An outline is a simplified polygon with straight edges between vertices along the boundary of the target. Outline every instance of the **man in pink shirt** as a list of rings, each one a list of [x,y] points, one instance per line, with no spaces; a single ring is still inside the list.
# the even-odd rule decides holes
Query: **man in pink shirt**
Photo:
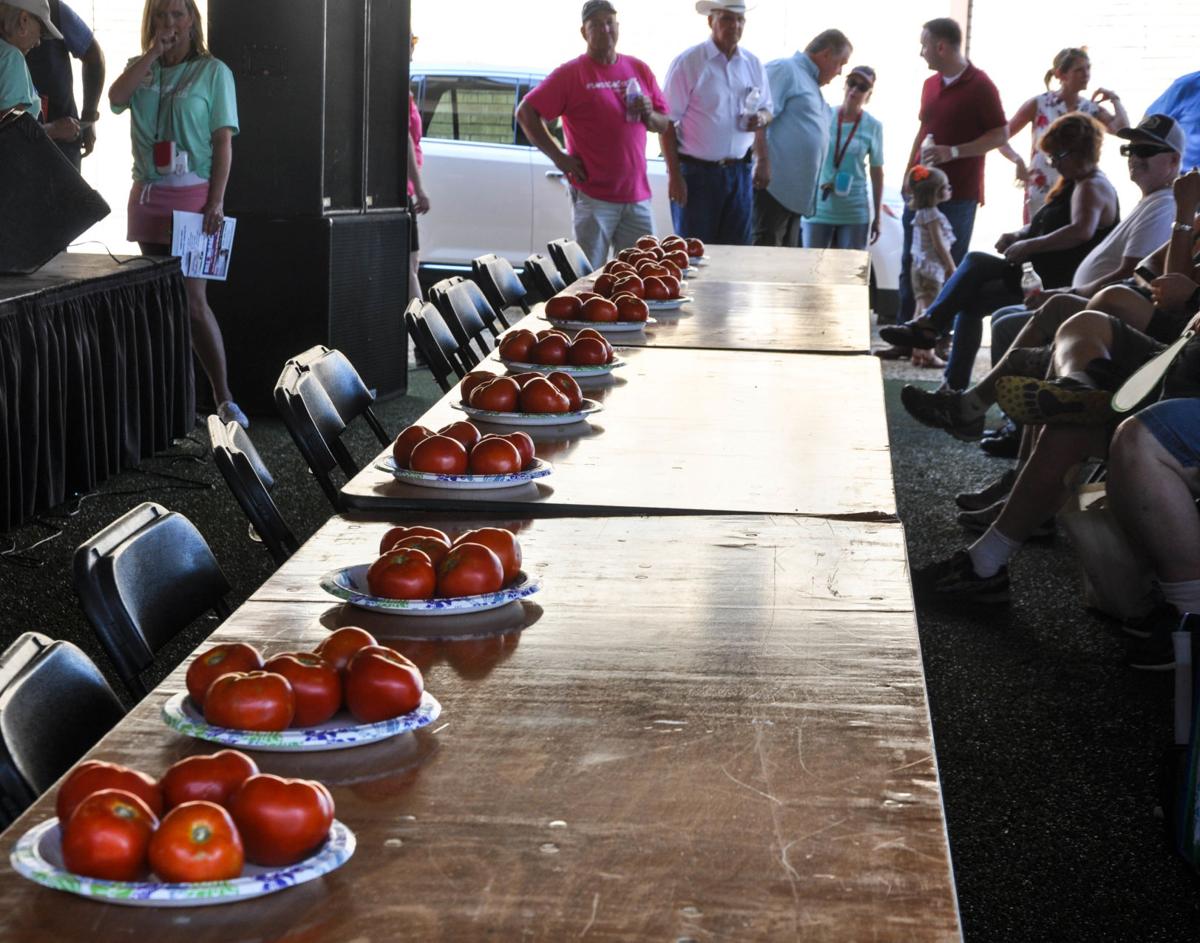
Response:
[[[641,60],[615,52],[619,33],[616,10],[608,0],[587,0],[583,7],[581,33],[588,47],[585,54],[558,67],[522,100],[515,115],[529,140],[551,159],[571,183],[574,237],[595,268],[603,264],[610,251],[632,246],[639,236],[654,232],[645,154],[647,130],[660,133],[667,129],[669,107],[650,68]],[[545,123],[562,116],[568,149],[562,150]]]

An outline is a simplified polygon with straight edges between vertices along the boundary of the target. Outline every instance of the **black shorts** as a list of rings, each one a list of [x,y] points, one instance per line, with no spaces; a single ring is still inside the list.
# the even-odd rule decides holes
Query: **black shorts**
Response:
[[[1111,357],[1116,379],[1122,382],[1127,379],[1139,368],[1165,349],[1167,345],[1137,330],[1118,318],[1106,315],[1111,326],[1113,338]]]

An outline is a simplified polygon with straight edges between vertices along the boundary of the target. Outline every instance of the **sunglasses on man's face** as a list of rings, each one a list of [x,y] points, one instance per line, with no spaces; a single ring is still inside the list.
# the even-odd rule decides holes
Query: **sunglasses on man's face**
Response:
[[[848,81],[846,84],[848,89],[865,93],[871,89],[868,85],[854,81]]]
[[[1120,147],[1120,152],[1121,156],[1127,157],[1150,158],[1160,154],[1173,153],[1172,149],[1152,144],[1127,144]]]

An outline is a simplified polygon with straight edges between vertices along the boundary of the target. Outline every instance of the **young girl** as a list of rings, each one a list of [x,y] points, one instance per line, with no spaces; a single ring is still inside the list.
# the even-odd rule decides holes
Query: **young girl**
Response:
[[[940,292],[944,283],[957,268],[949,251],[956,241],[949,222],[937,206],[951,198],[951,190],[946,173],[936,168],[917,164],[909,171],[910,208],[914,210],[911,275],[916,305],[915,318],[920,318]],[[914,349],[912,355],[912,365],[926,367],[941,367],[945,364],[931,351]]]

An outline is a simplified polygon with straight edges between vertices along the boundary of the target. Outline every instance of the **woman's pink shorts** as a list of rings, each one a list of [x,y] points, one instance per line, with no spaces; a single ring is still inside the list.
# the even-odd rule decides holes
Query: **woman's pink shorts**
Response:
[[[191,186],[173,187],[144,183],[135,181],[131,190],[128,205],[128,239],[134,242],[170,245],[172,238],[173,211],[201,212],[207,200],[209,188],[208,182]]]

